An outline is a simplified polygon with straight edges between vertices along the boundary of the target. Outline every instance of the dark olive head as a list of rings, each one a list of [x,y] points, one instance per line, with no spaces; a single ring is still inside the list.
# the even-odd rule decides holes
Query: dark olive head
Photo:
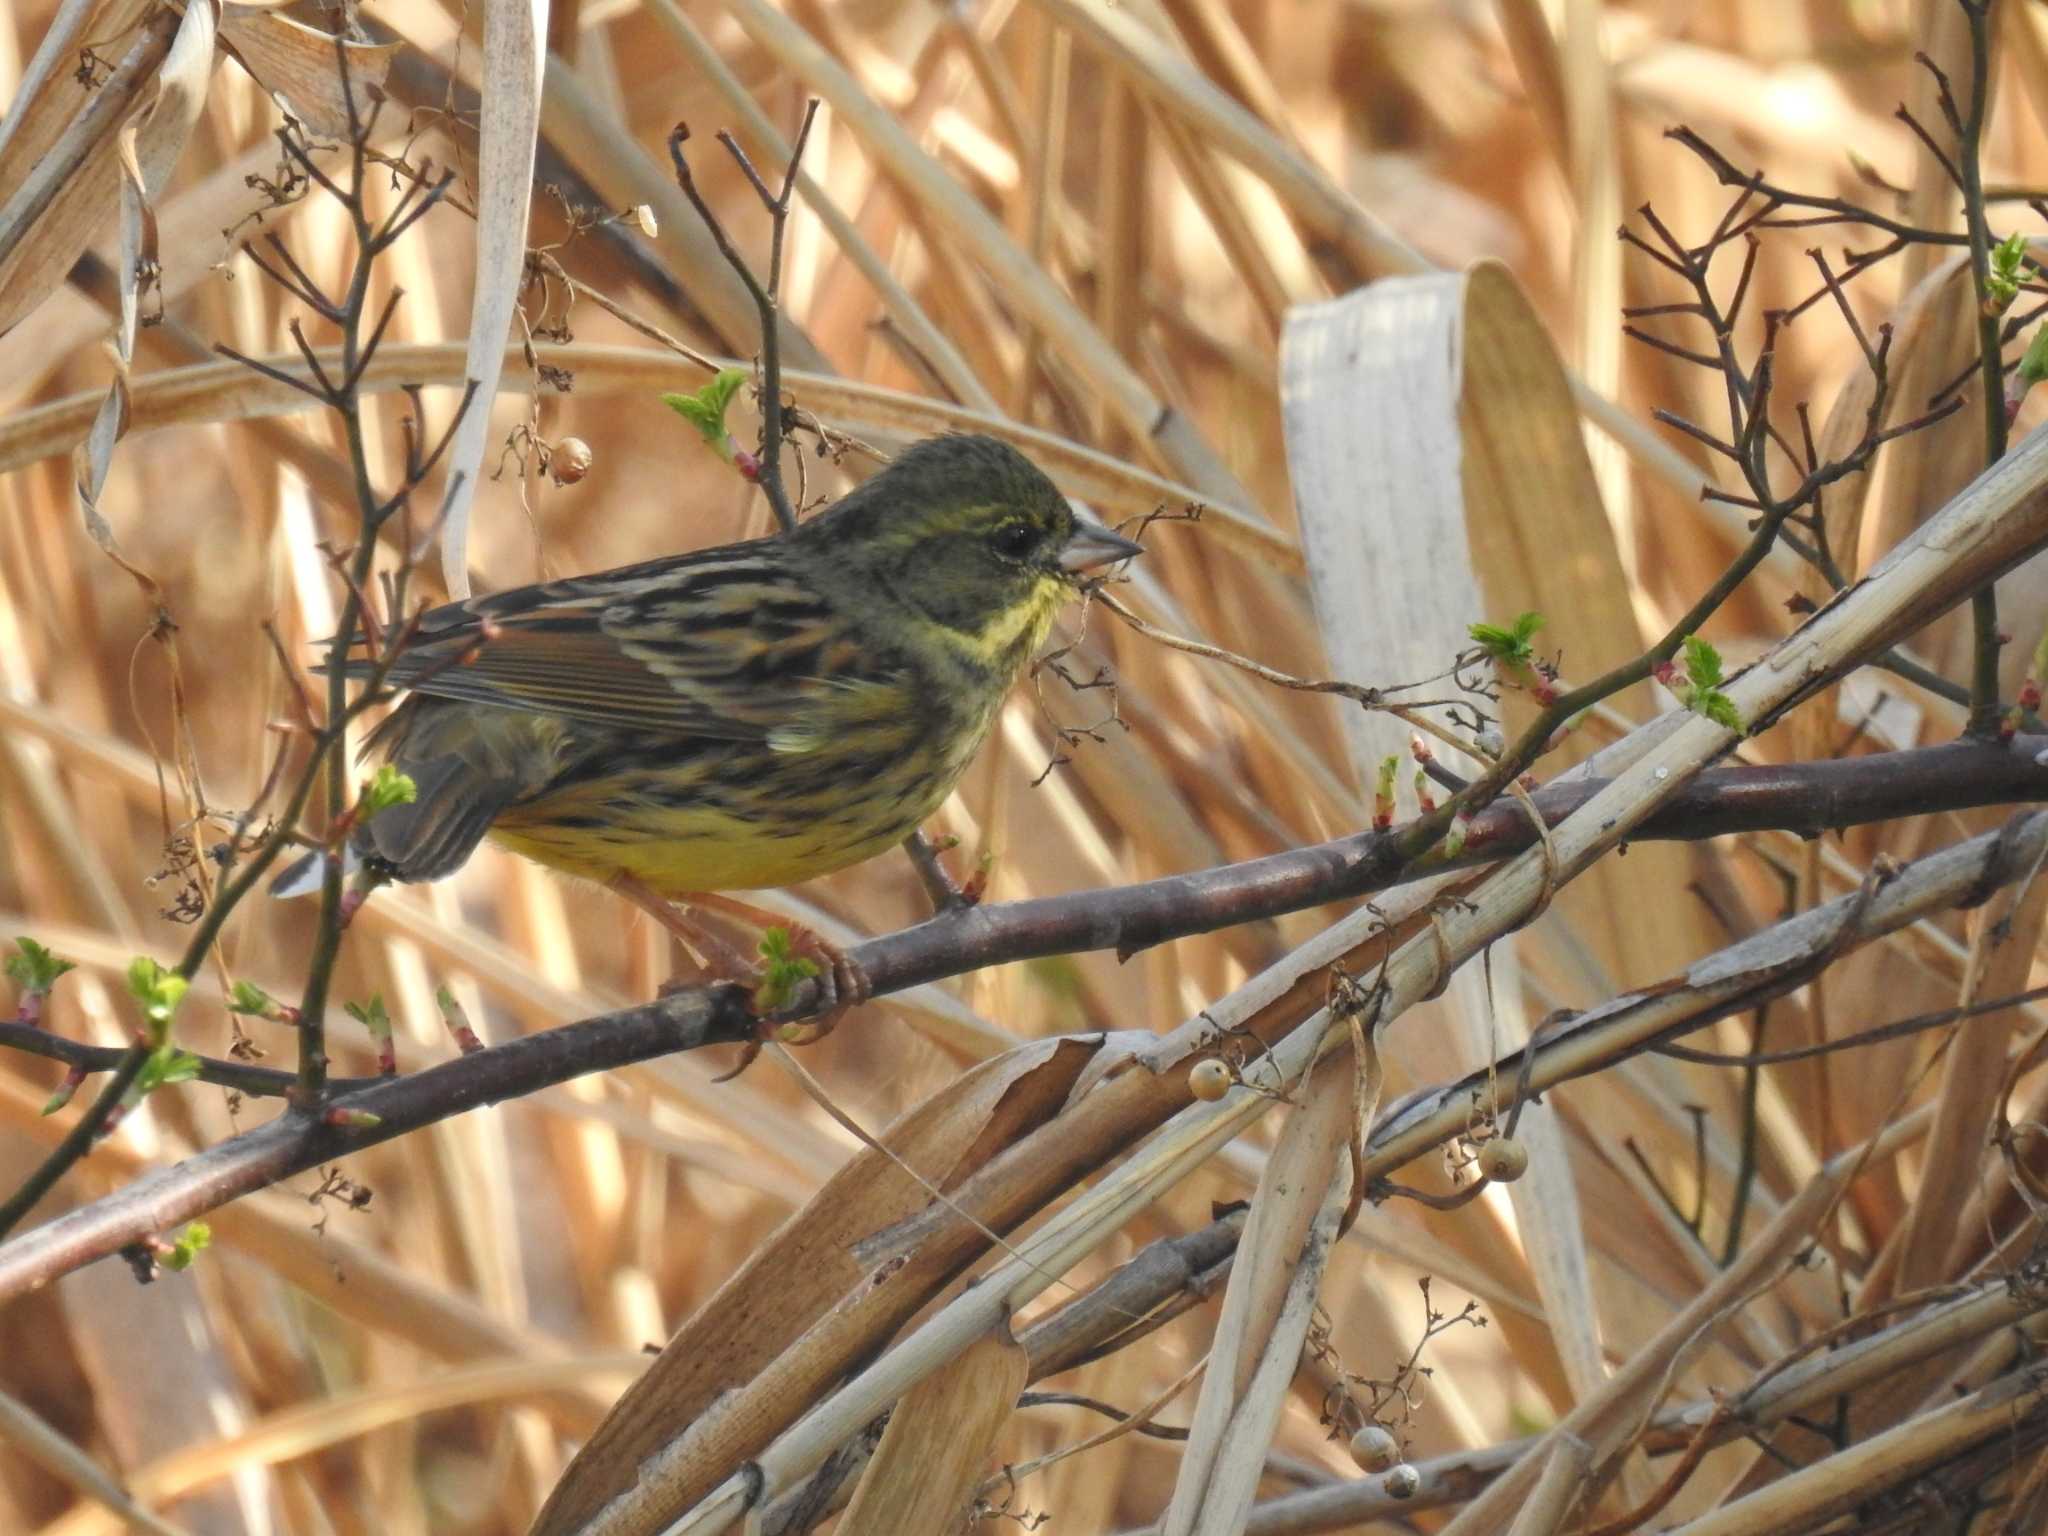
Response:
[[[1038,636],[1084,572],[1143,552],[1138,545],[1078,516],[1048,478],[1018,451],[993,437],[960,434],[923,441],[908,450],[867,483],[800,530],[813,558],[831,560],[844,572],[867,578],[949,629],[980,637],[1004,649],[1026,631]]]

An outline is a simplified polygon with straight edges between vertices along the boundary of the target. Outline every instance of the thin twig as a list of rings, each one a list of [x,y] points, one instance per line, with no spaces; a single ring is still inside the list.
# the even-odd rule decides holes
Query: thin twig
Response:
[[[718,250],[742,281],[755,303],[761,329],[762,427],[759,481],[781,529],[787,533],[797,526],[797,515],[782,476],[783,408],[781,393],[779,290],[783,243],[798,169],[820,102],[814,97],[808,101],[779,194],[771,193],[736,141],[722,131],[718,137],[734,157],[771,216],[771,250],[767,282],[757,276],[699,190],[682,148],[691,135],[687,124],[677,123],[669,135],[669,150],[678,184],[704,223]]]
[[[1992,239],[1986,214],[1981,165],[1981,137],[1989,106],[1989,7],[1958,0],[1967,20],[1971,61],[1971,80],[1967,108],[1958,113],[1946,75],[1923,53],[1915,57],[1934,74],[1944,106],[1957,137],[1957,157],[1952,164],[1929,144],[1962,193],[1978,326],[1980,391],[1987,467],[2003,457],[2007,446],[2000,330],[2001,305],[1991,296]],[[1972,625],[1971,703],[1967,729],[1978,736],[1995,735],[1999,727],[1999,656],[2002,648],[1995,585],[1988,584],[1971,597]]]

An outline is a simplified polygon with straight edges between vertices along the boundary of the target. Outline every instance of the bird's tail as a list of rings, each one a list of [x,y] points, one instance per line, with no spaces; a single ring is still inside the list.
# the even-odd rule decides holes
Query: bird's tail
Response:
[[[455,871],[469,858],[497,816],[518,797],[517,787],[480,771],[461,757],[449,754],[426,762],[401,764],[415,786],[415,800],[385,808],[355,834],[341,856],[344,879],[371,864],[385,877],[408,883],[436,880]],[[299,897],[320,889],[331,855],[316,850],[295,861],[271,885],[270,894],[278,898]]]
[[[448,755],[403,765],[416,786],[415,800],[383,810],[365,829],[376,857],[401,881],[432,881],[455,871],[468,859],[500,813],[518,798],[518,786],[482,770],[462,756]]]

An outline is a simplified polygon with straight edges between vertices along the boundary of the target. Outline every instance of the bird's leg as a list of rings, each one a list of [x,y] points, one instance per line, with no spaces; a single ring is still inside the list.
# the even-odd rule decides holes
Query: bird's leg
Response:
[[[864,971],[843,951],[806,926],[743,901],[717,893],[680,893],[670,898],[632,876],[619,875],[609,884],[656,920],[720,974],[735,979],[760,974],[754,960],[703,917],[712,914],[764,931],[778,927],[789,933],[792,953],[818,966],[819,1012],[813,1017],[775,1031],[775,1037],[794,1043],[809,1043],[825,1036],[845,1013],[872,996],[872,987]],[[772,1013],[764,1022],[764,1033],[775,1027]]]
[[[620,875],[609,882],[613,889],[640,908],[685,945],[688,950],[708,967],[711,975],[734,980],[750,976],[755,968],[748,953],[710,925],[692,920],[689,901],[672,901],[632,876]]]
[[[679,898],[684,904],[704,911],[722,914],[763,931],[782,927],[789,935],[793,953],[818,965],[819,1012],[801,1023],[802,1034],[796,1039],[780,1035],[791,1043],[811,1043],[829,1033],[843,1015],[872,997],[872,983],[862,968],[843,950],[801,923],[721,893],[692,893]]]

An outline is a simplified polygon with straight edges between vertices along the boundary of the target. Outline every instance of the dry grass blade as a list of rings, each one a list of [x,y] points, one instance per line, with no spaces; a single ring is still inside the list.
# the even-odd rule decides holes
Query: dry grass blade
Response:
[[[831,231],[840,248],[882,297],[894,322],[903,327],[912,347],[960,402],[977,411],[998,415],[995,401],[949,338],[939,330],[830,196],[808,173],[799,170],[795,183],[807,203]],[[789,165],[792,151],[707,40],[673,0],[650,0],[650,10],[696,64],[712,79],[726,105],[739,114],[756,158],[772,165]]]
[[[1686,1304],[1649,1343],[1637,1350],[1601,1392],[1583,1402],[1538,1441],[1511,1470],[1445,1528],[1446,1536],[1468,1536],[1503,1527],[1544,1475],[1553,1447],[1574,1439],[1593,1447],[1593,1462],[1599,1466],[1624,1449],[1650,1415],[1687,1354],[1700,1347],[1712,1330],[1774,1282],[1804,1247],[1867,1159],[1882,1154],[1882,1140],[1840,1155],[1761,1232],[1737,1262]]]
[[[117,188],[117,137],[142,106],[182,27],[175,13],[161,12],[154,16],[104,85],[66,123],[62,134],[0,206],[0,331],[8,330],[48,295],[106,219]]]
[[[440,1371],[426,1379],[382,1385],[275,1414],[232,1440],[201,1446],[138,1470],[130,1482],[140,1496],[166,1502],[248,1466],[263,1466],[307,1456],[354,1438],[415,1421],[422,1415],[474,1404],[521,1398],[538,1399],[600,1379],[630,1376],[641,1362],[630,1353],[552,1361],[483,1362]],[[120,1527],[112,1513],[82,1512],[45,1526],[36,1536],[109,1536]]]
[[[0,148],[14,151],[0,162],[0,198],[11,198],[72,117],[72,103],[65,101],[58,87],[57,65],[75,52],[88,23],[95,22],[123,32],[140,17],[143,7],[134,0],[127,5],[102,7],[99,0],[62,0],[38,41],[32,56],[14,83],[16,90],[0,123]]]
[[[473,1299],[427,1281],[375,1250],[307,1228],[304,1199],[268,1194],[224,1209],[210,1222],[218,1242],[241,1251],[318,1303],[361,1326],[418,1348],[430,1357],[460,1364],[515,1358],[543,1361],[567,1355],[566,1344],[492,1316]],[[550,1404],[566,1432],[587,1435],[611,1400],[609,1395],[571,1387],[551,1397]],[[39,1114],[40,1101],[9,1083],[0,1089],[0,1119],[15,1129],[53,1142],[61,1128]],[[101,1152],[110,1168],[131,1176],[145,1164],[133,1154],[111,1147]]]
[[[338,141],[349,134],[352,115],[367,110],[367,104],[383,89],[392,60],[402,45],[342,41],[276,13],[232,5],[223,8],[218,41],[263,88],[290,103],[291,110],[317,134]]]
[[[1130,519],[1163,508],[1199,506],[1218,539],[1286,573],[1303,569],[1294,542],[1241,503],[1207,501],[1195,488],[1043,430],[887,388],[790,369],[786,379],[831,426],[863,436],[912,438],[952,431],[982,431],[1011,440],[1043,463],[1074,496]],[[136,377],[129,393],[129,430],[136,433],[206,422],[229,422],[309,409],[304,395],[273,379],[258,377],[232,363],[203,363]],[[579,391],[595,395],[695,388],[703,371],[681,359],[648,348],[576,344],[535,346],[535,356],[574,375]],[[0,425],[0,473],[69,449],[85,433],[100,398],[77,396],[19,413]],[[360,384],[366,393],[395,392],[413,382],[455,386],[461,379],[466,356],[460,347],[446,343],[385,346],[364,371]],[[535,387],[522,368],[507,374],[507,386]],[[288,370],[298,359],[280,353],[268,361]],[[323,349],[314,355],[329,365],[337,355]],[[523,361],[523,349],[511,349],[506,362]]]
[[[137,1502],[119,1483],[80,1449],[10,1395],[0,1394],[0,1440],[5,1440],[112,1513],[124,1528],[151,1536],[182,1536],[186,1528],[166,1520]]]
[[[1546,616],[1539,647],[1566,656],[1626,654],[1636,644],[1633,616],[1561,369],[1511,277],[1485,265],[1468,274],[1399,278],[1291,316],[1283,358],[1283,395],[1298,508],[1324,646],[1341,675],[1372,681],[1425,676],[1469,646],[1468,625],[1533,612]],[[1509,1191],[1572,1389],[1588,1393],[1605,1377],[1600,1329],[1569,1164],[1547,1105],[1521,1118],[1531,1171]],[[1569,892],[1558,910],[1573,943],[1590,944],[1606,977],[1619,977],[1661,954],[1669,964],[1700,942],[1688,924],[1646,935],[1641,921],[1684,858],[1674,851],[1593,871],[1595,890]],[[1458,1066],[1469,1071],[1524,1042],[1518,974],[1504,953],[1498,992],[1474,971],[1459,975],[1443,1007]],[[1365,782],[1390,755],[1406,756],[1406,730],[1391,719],[1357,712],[1345,718],[1355,774]],[[1433,716],[1450,726],[1491,705],[1448,678],[1422,691],[1455,702]],[[1525,700],[1506,698],[1500,718],[1520,724],[1532,712]],[[1522,944],[1542,957],[1550,923]],[[1547,960],[1546,971],[1570,973],[1569,958]]]
[[[484,463],[490,431],[490,403],[496,396],[524,273],[536,140],[541,118],[542,71],[549,0],[526,0],[487,7],[484,19],[474,294],[468,328],[464,376],[478,391],[457,425],[449,453],[449,494],[441,519],[442,574],[451,597],[469,596],[468,534],[470,513]]]
[[[1131,436],[1151,446],[1176,474],[1207,496],[1242,506],[1250,499],[1191,423],[1162,404],[1129,363],[1122,359],[1049,278],[1020,252],[996,223],[893,122],[817,42],[762,0],[737,0],[732,11],[751,36],[846,117],[895,178],[976,255],[1075,368],[1105,398]]]
[[[1880,1256],[1878,1271],[1861,1293],[1866,1305],[1896,1291],[1912,1292],[1946,1277],[1950,1252],[1981,1176],[1973,1155],[1987,1144],[1999,1103],[1982,1092],[1983,1082],[2004,1077],[2007,1055],[2021,1021],[2015,1012],[2003,1028],[1969,1029],[1945,1044],[1935,1126],[1930,1137],[1929,1170],[1895,1240],[1899,1253]],[[1975,915],[1972,927],[1972,960],[1961,994],[1964,1002],[2010,995],[2013,984],[2027,980],[2048,913],[2048,888],[2036,873]]]
[[[1276,1426],[1303,1349],[1332,1246],[1351,1201],[1354,1180],[1353,1135],[1358,1133],[1353,1062],[1340,1052],[1326,1061],[1303,1083],[1286,1085],[1299,1100],[1263,1173],[1245,1231],[1240,1261],[1234,1266],[1171,1504],[1161,1527],[1166,1536],[1216,1536],[1239,1529],[1257,1491]],[[1377,1102],[1365,1106],[1368,1119]]]
[[[1055,1284],[1063,1271],[1204,1164],[1257,1114],[1258,1095],[1244,1094],[1234,1112],[1184,1112],[1104,1180],[1027,1237],[976,1286],[938,1312],[820,1407],[806,1414],[753,1461],[760,1474],[729,1476],[673,1525],[679,1536],[710,1536],[730,1528],[756,1499],[773,1499],[810,1472],[878,1410],[930,1374],[1014,1308]],[[1285,1077],[1305,1069],[1315,1054],[1305,1029],[1269,1058],[1272,1071]],[[643,1510],[626,1513],[615,1503],[594,1530],[613,1536],[646,1529]]]
[[[957,1529],[996,1446],[998,1436],[1028,1379],[1028,1357],[1004,1328],[967,1347],[949,1367],[920,1383],[898,1403],[850,1506],[837,1524],[838,1531],[886,1536],[948,1536]]]
[[[906,1267],[898,1260],[863,1259],[858,1246],[930,1204],[928,1191],[882,1153],[868,1151],[853,1160],[680,1331],[584,1449],[556,1489],[535,1533],[578,1530],[603,1507],[617,1530],[655,1530],[691,1501],[692,1478],[760,1447],[766,1430],[815,1400],[844,1362],[857,1359],[920,1304],[943,1277],[911,1270],[892,1288],[866,1283],[877,1261],[897,1275]],[[948,1092],[881,1134],[882,1144],[933,1183],[948,1189],[1056,1110],[1091,1053],[1073,1042],[1041,1042],[970,1071]],[[772,1289],[773,1317],[757,1315]],[[729,1387],[748,1382],[747,1393],[730,1398]]]
[[[2048,1397],[2036,1372],[2024,1372],[1994,1382],[1958,1402],[1928,1413],[1868,1439],[1675,1529],[1674,1536],[1754,1536],[1812,1526],[1859,1504],[1877,1491],[1893,1488],[1979,1442],[2037,1438]]]

